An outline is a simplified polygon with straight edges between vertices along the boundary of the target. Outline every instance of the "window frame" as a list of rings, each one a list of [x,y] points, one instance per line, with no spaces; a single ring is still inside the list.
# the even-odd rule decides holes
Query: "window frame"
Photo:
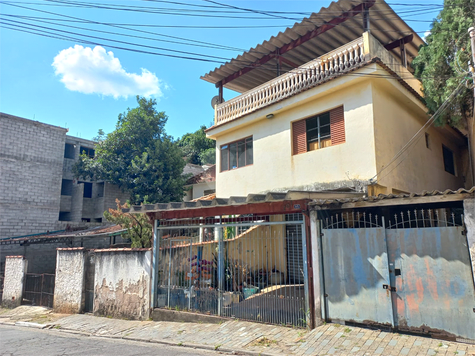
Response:
[[[453,151],[454,150],[452,150],[443,144],[442,145],[442,155],[444,167],[444,171],[448,173],[454,175],[452,176],[457,176],[457,167],[455,159],[455,155]],[[451,154],[451,159],[452,167],[453,171],[447,170],[446,157],[446,152]]]
[[[233,141],[220,145],[220,161],[219,159],[220,167],[220,172],[232,171],[233,170],[253,165],[254,159],[253,150],[254,152],[254,144],[253,135],[250,135],[241,139]],[[247,146],[250,138],[252,145],[252,163],[248,163],[247,150]],[[236,167],[231,167],[231,145],[235,145],[236,148],[235,153],[235,157]],[[239,147],[240,149],[239,143],[242,143],[244,150],[242,154],[244,157],[244,165],[239,166],[239,161],[240,157],[239,152]],[[223,151],[226,150],[227,158],[227,169],[223,169]]]
[[[306,136],[307,152],[312,151],[317,149],[310,149],[310,144],[318,141],[318,149],[324,148],[321,144],[322,139],[331,139],[331,119],[330,115],[331,111],[327,111],[322,113],[309,117],[305,119],[306,129]],[[323,127],[329,127],[329,132],[327,136],[322,137],[321,131]],[[316,126],[309,129],[308,126],[308,121],[316,118]],[[309,132],[317,130],[317,137],[309,140]],[[324,115],[328,116],[328,123],[321,126],[321,119]]]

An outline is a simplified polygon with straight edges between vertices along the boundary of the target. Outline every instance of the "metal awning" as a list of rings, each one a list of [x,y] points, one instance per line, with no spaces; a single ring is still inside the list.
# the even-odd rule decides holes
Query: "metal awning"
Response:
[[[298,23],[246,52],[201,77],[202,79],[215,84],[222,82],[226,88],[242,93],[275,78],[279,55],[281,59],[280,64],[282,73],[304,64],[339,47],[360,37],[364,31],[363,22],[363,2],[369,10],[370,33],[382,44],[386,46],[397,58],[401,58],[401,51],[399,45],[400,39],[405,43],[406,59],[409,64],[418,53],[419,47],[424,43],[420,36],[399,17],[384,0],[357,1],[351,0],[340,0],[331,3],[329,7],[325,8]]]
[[[265,194],[250,194],[247,196],[224,198],[217,198],[210,200],[201,200],[186,202],[180,202],[149,204],[131,206],[130,209],[122,209],[123,212],[136,213],[146,213],[151,217],[157,219],[169,219],[182,218],[205,217],[222,215],[255,214],[276,214],[299,213],[307,210],[307,204],[315,199],[340,199],[361,198],[364,194],[360,193],[331,191],[327,192],[291,191],[287,192],[272,192]]]

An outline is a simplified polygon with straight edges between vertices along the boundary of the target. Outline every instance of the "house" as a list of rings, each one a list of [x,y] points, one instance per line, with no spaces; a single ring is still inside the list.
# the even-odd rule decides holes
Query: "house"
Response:
[[[67,129],[7,114],[0,113],[0,238],[3,238],[63,230],[68,226],[101,224],[104,210],[115,206],[115,198],[125,202],[128,197],[115,186],[103,181],[79,181],[73,178],[72,167],[82,152],[93,157],[95,142],[67,135]]]
[[[216,193],[218,197],[244,196],[250,193],[297,190],[353,190],[366,192],[370,195],[452,189],[473,186],[472,178],[468,174],[468,154],[466,141],[462,134],[449,127],[435,127],[429,123],[420,82],[414,77],[411,63],[423,41],[383,0],[359,1],[339,0],[309,17],[204,75],[202,79],[216,85],[219,90],[214,125],[207,129],[207,136],[217,141]],[[223,101],[223,87],[236,91],[239,95],[228,101]]]
[[[189,174],[193,175],[186,181],[185,190],[186,194],[183,201],[190,201],[196,199],[215,193],[216,165],[206,166],[201,166],[188,163],[184,169],[183,174]]]

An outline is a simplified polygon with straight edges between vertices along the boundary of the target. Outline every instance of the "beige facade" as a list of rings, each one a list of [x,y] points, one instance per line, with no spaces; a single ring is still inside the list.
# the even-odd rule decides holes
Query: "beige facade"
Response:
[[[420,84],[405,67],[372,36],[365,32],[359,45],[364,53],[365,63],[346,73],[338,75],[308,89],[299,91],[284,98],[255,109],[249,106],[237,114],[226,114],[225,108],[217,112],[227,116],[222,122],[216,121],[214,126],[208,130],[208,136],[216,140],[217,154],[216,193],[218,197],[242,196],[252,193],[294,190],[332,190],[346,188],[366,191],[370,194],[408,192],[419,192],[423,190],[435,190],[456,189],[465,186],[465,163],[462,157],[466,148],[463,136],[449,128],[430,127],[425,134],[423,129],[405,152],[393,161],[396,155],[426,123],[429,117],[420,97]],[[293,149],[295,137],[292,123],[326,112],[343,105],[345,143],[335,145],[295,155]],[[247,138],[253,137],[253,164],[223,171],[220,148],[224,145]],[[444,165],[443,146],[453,154],[455,174],[448,173]],[[262,94],[251,90],[234,99],[235,103],[247,97],[261,98]],[[253,99],[243,103],[261,102]],[[233,110],[232,103],[227,105]]]

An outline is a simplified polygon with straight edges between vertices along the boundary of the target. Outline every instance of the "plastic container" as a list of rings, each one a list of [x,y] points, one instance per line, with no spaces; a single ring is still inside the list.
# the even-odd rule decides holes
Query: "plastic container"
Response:
[[[244,299],[246,299],[258,292],[259,288],[257,287],[251,286],[246,287],[248,288],[243,288]]]

